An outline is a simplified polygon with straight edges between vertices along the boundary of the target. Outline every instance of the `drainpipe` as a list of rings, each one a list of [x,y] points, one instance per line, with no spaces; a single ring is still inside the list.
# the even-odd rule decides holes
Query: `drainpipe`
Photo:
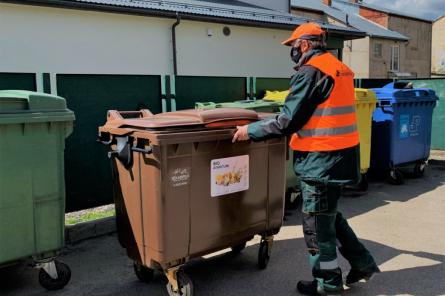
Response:
[[[176,22],[173,24],[172,29],[172,37],[173,55],[173,60],[174,74],[176,77],[177,73],[177,60],[176,41],[176,27],[180,24],[181,20],[181,18],[178,12],[176,14]]]

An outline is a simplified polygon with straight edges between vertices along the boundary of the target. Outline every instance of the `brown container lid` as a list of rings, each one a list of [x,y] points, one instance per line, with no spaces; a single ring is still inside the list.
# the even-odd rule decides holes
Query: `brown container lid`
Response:
[[[143,115],[138,118],[123,118],[119,112],[115,111],[110,111],[108,115],[108,120],[104,127],[122,128],[155,129],[153,130],[160,129],[184,127],[210,127],[214,128],[221,127],[232,127],[256,121],[259,119],[258,115],[255,111],[236,108],[219,108],[215,109],[206,110],[198,109],[193,109],[181,111],[162,113],[154,115],[141,113]]]

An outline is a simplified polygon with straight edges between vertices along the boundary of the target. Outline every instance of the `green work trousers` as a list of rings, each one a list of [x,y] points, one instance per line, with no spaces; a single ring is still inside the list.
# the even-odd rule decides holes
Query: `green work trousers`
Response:
[[[309,254],[309,260],[312,270],[313,277],[318,281],[319,285],[327,292],[333,292],[341,290],[343,286],[342,279],[342,273],[337,260],[337,247],[342,255],[350,264],[352,269],[359,270],[366,270],[376,264],[369,252],[359,240],[341,213],[337,211],[337,206],[338,200],[341,196],[342,186],[338,185],[331,185],[316,181],[310,181],[302,179],[301,184],[303,199],[303,231]]]

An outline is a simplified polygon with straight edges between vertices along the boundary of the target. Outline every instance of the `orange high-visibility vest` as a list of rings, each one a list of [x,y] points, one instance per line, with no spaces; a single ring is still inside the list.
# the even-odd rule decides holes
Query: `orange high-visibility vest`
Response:
[[[306,63],[318,69],[325,74],[333,78],[334,82],[334,86],[327,100],[323,103],[319,105],[307,123],[296,133],[292,137],[289,145],[293,150],[314,152],[339,150],[355,146],[359,144],[355,106],[354,81],[353,82],[354,74],[350,69],[331,54],[327,53],[312,58]]]

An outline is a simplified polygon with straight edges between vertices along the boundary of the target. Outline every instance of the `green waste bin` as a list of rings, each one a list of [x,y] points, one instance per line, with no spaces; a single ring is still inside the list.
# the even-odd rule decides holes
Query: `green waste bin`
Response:
[[[39,281],[43,287],[49,290],[55,290],[63,287],[68,283],[71,273],[68,266],[58,261],[54,260],[58,252],[64,245],[64,224],[65,202],[64,167],[64,147],[65,139],[72,131],[74,116],[73,112],[67,109],[66,102],[63,98],[35,92],[11,90],[13,91],[0,91],[0,237],[0,266],[6,266],[22,260],[32,259],[33,266],[40,268]]]
[[[240,108],[252,110],[257,112],[276,113],[280,112],[284,104],[284,101],[262,100],[239,100],[241,101],[219,103],[209,102],[199,102],[195,103],[195,109],[231,108]],[[285,205],[286,209],[292,209],[297,207],[301,199],[300,182],[294,171],[293,158],[293,151],[288,148],[286,158],[286,192]]]

